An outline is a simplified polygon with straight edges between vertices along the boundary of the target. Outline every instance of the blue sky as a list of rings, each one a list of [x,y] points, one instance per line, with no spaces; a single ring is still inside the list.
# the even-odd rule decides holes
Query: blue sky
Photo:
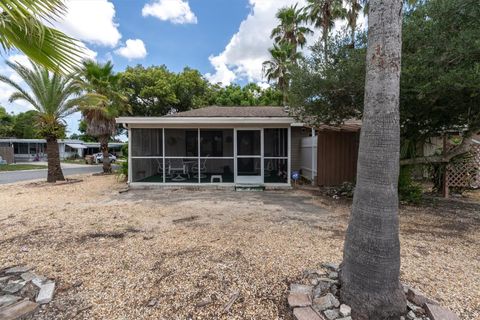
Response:
[[[226,85],[233,83],[243,84],[250,81],[263,84],[265,80],[262,76],[262,62],[268,59],[268,49],[273,43],[269,37],[271,30],[277,23],[275,14],[279,8],[299,2],[300,7],[306,0],[65,0],[67,13],[63,20],[54,22],[53,25],[67,34],[79,40],[80,44],[85,47],[85,55],[101,62],[112,60],[116,71],[123,71],[127,65],[166,65],[171,71],[180,71],[186,66],[197,69],[211,82]],[[27,104],[22,102],[12,104],[7,101],[13,90],[0,82],[0,104],[10,112],[18,113],[32,108]],[[68,133],[77,133],[80,116],[77,112],[66,120]],[[17,51],[2,55],[4,59],[24,63],[28,62],[25,56]],[[0,61],[0,72],[16,81],[21,81],[4,63]],[[311,45],[319,35],[313,34],[308,40]]]

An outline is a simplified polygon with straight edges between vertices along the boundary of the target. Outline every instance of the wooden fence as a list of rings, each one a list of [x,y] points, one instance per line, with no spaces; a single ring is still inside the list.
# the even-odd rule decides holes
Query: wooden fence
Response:
[[[447,165],[447,175],[448,187],[471,188],[480,188],[480,144],[477,144],[472,147],[471,151],[464,156],[459,159],[452,162]]]
[[[342,184],[344,182],[354,182],[356,175],[357,162],[358,156],[359,136],[359,132],[337,131],[321,131],[318,133],[317,154],[317,184],[320,186],[333,186]]]

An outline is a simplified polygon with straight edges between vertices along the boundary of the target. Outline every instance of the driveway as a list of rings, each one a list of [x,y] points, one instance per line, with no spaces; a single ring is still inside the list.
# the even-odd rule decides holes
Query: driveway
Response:
[[[37,170],[30,170],[16,171],[0,172],[0,184],[14,183],[16,182],[41,179],[46,179],[47,175],[47,169],[39,169]],[[102,172],[102,165],[94,165],[72,164],[62,163],[62,169],[65,176]]]

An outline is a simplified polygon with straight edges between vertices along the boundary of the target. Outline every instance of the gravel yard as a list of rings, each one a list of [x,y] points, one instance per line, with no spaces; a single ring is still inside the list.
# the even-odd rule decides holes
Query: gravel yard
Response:
[[[0,186],[0,268],[22,264],[33,266],[37,272],[55,280],[57,285],[54,300],[37,314],[36,319],[155,319],[292,319],[286,300],[289,283],[301,280],[303,270],[319,268],[322,262],[340,262],[345,231],[349,212],[349,204],[342,200],[336,201],[305,191],[236,192],[223,190],[135,190],[119,194],[126,186],[113,176],[82,176],[83,181],[71,184],[47,186],[37,183],[23,183]],[[431,200],[429,205],[401,208],[402,281],[421,290],[467,320],[480,319],[480,204],[455,201]],[[231,306],[227,306],[231,298],[239,296]]]

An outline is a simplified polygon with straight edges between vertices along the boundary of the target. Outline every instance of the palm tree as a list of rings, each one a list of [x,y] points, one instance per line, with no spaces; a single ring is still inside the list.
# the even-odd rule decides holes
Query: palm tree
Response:
[[[98,100],[95,104],[81,106],[80,109],[87,126],[86,134],[97,137],[100,143],[100,148],[103,155],[103,172],[108,174],[112,172],[108,149],[108,143],[112,135],[115,135],[117,128],[115,118],[127,110],[127,98],[118,92],[118,88],[119,76],[113,72],[113,65],[110,61],[104,64],[100,64],[94,61],[85,61],[81,72],[83,79],[83,86],[86,91],[97,95],[105,99]]]
[[[352,307],[352,318],[377,320],[384,319],[399,319],[401,314],[406,311],[406,300],[399,280],[400,268],[400,253],[398,203],[398,184],[400,151],[399,98],[401,61],[402,1],[394,0],[370,0],[368,27],[368,37],[364,110],[358,158],[356,186],[351,215],[346,235],[341,273],[341,296],[345,303]]]
[[[276,15],[277,19],[280,21],[279,25],[272,30],[271,37],[275,42],[276,44],[280,45],[286,43],[291,45],[293,50],[291,54],[296,54],[299,45],[302,49],[306,42],[306,35],[307,35],[313,32],[307,27],[303,26],[306,17],[302,9],[297,9],[297,3],[293,6],[279,9]]]
[[[287,102],[287,96],[291,75],[290,71],[300,57],[300,53],[296,52],[292,44],[285,43],[278,45],[275,44],[273,48],[269,49],[271,60],[263,62],[263,73],[267,78],[268,83],[269,81],[276,80],[276,86],[281,90],[283,98],[283,105],[286,106]]]
[[[307,6],[304,8],[307,21],[313,23],[316,28],[320,28],[322,31],[322,36],[321,40],[323,41],[324,49],[324,57],[326,64],[328,57],[328,40],[330,32],[334,25],[335,20],[346,17],[346,11],[343,5],[342,0],[307,0]]]
[[[346,13],[347,25],[350,30],[352,44],[351,45],[353,49],[355,46],[355,35],[357,26],[357,22],[358,16],[361,10],[362,10],[362,6],[361,2],[366,1],[364,0],[347,0],[348,5],[349,3],[349,8]]]
[[[17,73],[30,89],[31,93],[26,90],[19,84],[15,82],[8,77],[0,75],[0,81],[12,86],[16,90],[9,99],[10,102],[21,100],[28,102],[38,113],[37,126],[38,124],[40,134],[44,136],[47,141],[47,151],[48,167],[47,182],[53,182],[65,179],[60,164],[59,149],[57,140],[65,135],[65,125],[64,118],[78,110],[77,107],[92,100],[90,96],[82,95],[82,88],[75,79],[75,74],[63,75],[51,72],[46,68],[33,63],[31,68],[24,66],[19,63],[13,63],[8,61],[5,63]]]
[[[0,45],[4,52],[8,52],[15,48],[21,51],[37,64],[42,65],[53,71],[65,71],[72,70],[79,62],[82,55],[82,51],[74,39],[57,30],[46,25],[60,18],[64,15],[66,8],[63,0],[2,0],[0,3]]]

